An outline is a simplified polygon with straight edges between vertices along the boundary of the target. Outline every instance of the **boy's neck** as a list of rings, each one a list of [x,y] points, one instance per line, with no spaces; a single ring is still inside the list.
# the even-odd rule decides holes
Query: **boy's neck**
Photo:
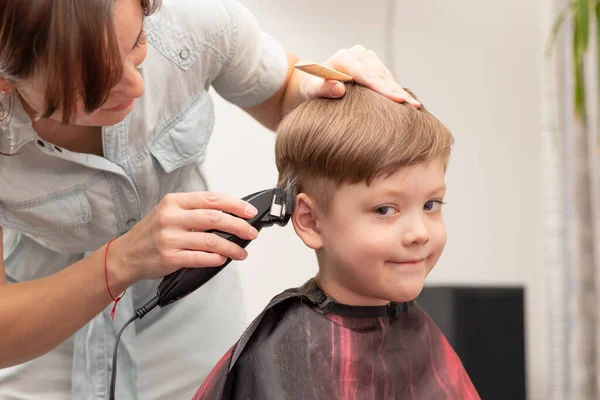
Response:
[[[323,292],[337,303],[352,306],[383,306],[389,304],[390,301],[385,300],[363,295],[364,294],[357,293],[350,289],[339,283],[339,281],[330,277],[321,269],[315,278],[315,280]]]

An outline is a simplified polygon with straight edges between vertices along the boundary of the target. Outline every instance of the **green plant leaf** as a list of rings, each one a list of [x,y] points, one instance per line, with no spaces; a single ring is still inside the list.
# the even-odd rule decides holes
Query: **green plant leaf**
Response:
[[[585,51],[581,43],[583,37],[580,32],[582,28],[581,25],[581,19],[577,17],[574,20],[573,45],[573,61],[574,83],[574,88],[575,116],[580,118],[581,122],[585,123],[585,92],[584,81],[583,62],[583,58]]]
[[[557,16],[553,24],[550,37],[548,43],[546,47],[545,56],[550,57],[555,43],[561,28],[563,24],[568,12],[573,10],[575,4],[576,3],[572,2],[562,10]]]
[[[589,0],[577,0],[576,21],[576,25],[578,25],[578,32],[579,38],[578,43],[581,47],[582,53],[587,51],[589,40]]]
[[[600,2],[595,1],[595,13],[596,35],[596,67],[597,95],[597,104],[598,110],[597,114],[596,139],[596,148],[599,149],[600,147]]]

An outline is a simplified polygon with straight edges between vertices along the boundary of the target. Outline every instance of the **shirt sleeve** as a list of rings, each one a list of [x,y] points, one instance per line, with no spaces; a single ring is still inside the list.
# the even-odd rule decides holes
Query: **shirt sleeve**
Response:
[[[21,237],[21,235],[15,231],[7,228],[3,228],[2,236],[3,250],[3,261],[6,261],[16,248],[19,241]],[[2,226],[1,222],[0,226]]]
[[[232,28],[229,32],[227,61],[223,66],[213,82],[213,87],[226,100],[243,108],[260,104],[272,97],[282,86],[286,78],[288,67],[287,55],[281,44],[262,30],[255,18],[244,6],[236,2],[233,15]]]

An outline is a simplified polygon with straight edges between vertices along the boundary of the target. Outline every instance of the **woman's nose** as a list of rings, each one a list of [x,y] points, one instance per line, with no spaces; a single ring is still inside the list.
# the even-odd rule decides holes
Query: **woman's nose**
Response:
[[[113,92],[123,96],[127,98],[137,98],[141,97],[144,91],[144,81],[142,77],[140,68],[131,64],[124,68],[122,77],[120,81],[115,88]]]

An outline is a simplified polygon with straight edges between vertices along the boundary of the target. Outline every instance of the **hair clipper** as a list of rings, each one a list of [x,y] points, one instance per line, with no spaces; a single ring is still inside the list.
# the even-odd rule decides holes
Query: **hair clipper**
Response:
[[[293,212],[295,204],[295,192],[289,187],[285,186],[273,189],[269,189],[254,193],[243,198],[257,209],[259,213],[247,221],[259,231],[263,228],[276,224],[282,226],[287,224]],[[215,276],[232,261],[229,257],[223,264],[217,267],[191,268],[183,268],[164,277],[158,287],[158,304],[162,308],[177,301],[191,293],[203,285]],[[239,238],[232,234],[216,230],[209,230],[208,232],[214,233],[237,244],[244,249],[252,241]]]

